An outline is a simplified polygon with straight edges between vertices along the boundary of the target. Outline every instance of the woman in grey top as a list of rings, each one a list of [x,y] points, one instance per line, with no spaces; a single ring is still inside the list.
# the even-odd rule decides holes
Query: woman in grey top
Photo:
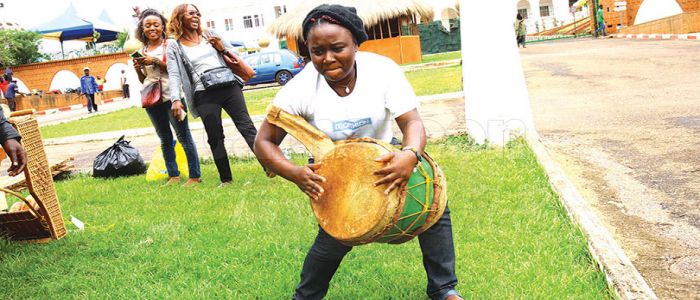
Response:
[[[160,139],[161,147],[169,178],[167,185],[179,184],[180,180],[180,174],[177,165],[172,133],[170,127],[174,127],[177,138],[182,145],[187,158],[189,170],[189,179],[183,186],[190,186],[201,182],[199,159],[196,147],[189,128],[187,118],[179,122],[171,111],[172,104],[169,93],[169,79],[166,67],[165,50],[166,19],[159,12],[153,9],[146,9],[140,14],[137,28],[134,36],[145,45],[141,51],[145,57],[134,58],[134,67],[140,82],[144,83],[144,87],[151,83],[160,81],[162,99],[160,103],[145,109]]]
[[[202,117],[209,144],[218,170],[221,182],[220,188],[227,185],[232,181],[231,171],[224,143],[224,133],[221,116],[222,109],[226,111],[234,122],[238,130],[252,150],[254,141],[257,131],[248,113],[243,94],[241,84],[206,90],[198,77],[206,71],[226,65],[220,53],[231,50],[232,46],[211,30],[204,32],[201,27],[201,14],[196,6],[189,4],[180,4],[173,10],[169,25],[170,34],[176,39],[167,44],[167,68],[170,75],[170,91],[173,104],[171,110],[179,110],[183,105],[181,101],[185,101],[193,117]],[[185,63],[186,57],[191,63],[193,73],[188,73]]]

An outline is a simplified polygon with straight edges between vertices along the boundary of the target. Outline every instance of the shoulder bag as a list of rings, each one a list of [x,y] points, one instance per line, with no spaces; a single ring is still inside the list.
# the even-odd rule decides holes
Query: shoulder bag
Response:
[[[216,89],[222,87],[231,86],[235,84],[242,84],[239,79],[234,76],[232,70],[225,66],[219,67],[204,71],[203,74],[196,73],[194,69],[179,40],[177,42],[183,62],[191,82],[194,86],[194,81],[191,74],[196,74],[200,79],[206,91],[207,90]]]

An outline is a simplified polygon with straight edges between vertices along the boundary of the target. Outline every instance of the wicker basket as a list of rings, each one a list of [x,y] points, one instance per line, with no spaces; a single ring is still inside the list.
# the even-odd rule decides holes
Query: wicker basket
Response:
[[[34,210],[29,202],[20,195],[5,189],[0,189],[19,198],[29,205],[30,210],[7,213],[0,213],[0,234],[17,241],[40,242],[46,242],[64,237],[66,235],[66,231],[51,172],[45,151],[37,120],[33,115],[12,117],[10,121],[22,136],[21,142],[27,153],[27,165],[24,172],[29,192],[39,206],[38,210]]]

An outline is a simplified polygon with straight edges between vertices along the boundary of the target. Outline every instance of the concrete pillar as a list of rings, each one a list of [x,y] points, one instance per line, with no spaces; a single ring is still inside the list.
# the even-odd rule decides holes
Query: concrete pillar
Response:
[[[463,82],[465,98],[465,112],[467,132],[479,143],[484,143],[487,139],[491,144],[504,145],[516,135],[534,130],[534,126],[530,104],[516,41],[515,33],[512,26],[515,15],[513,11],[512,2],[504,1],[468,1],[460,6],[462,24],[461,28],[463,72]],[[483,24],[489,24],[489,30],[483,30]],[[485,10],[493,13],[483,14]]]
[[[528,27],[533,29],[527,31],[530,32],[536,32],[543,31],[543,29],[540,12],[539,8],[540,4],[540,0],[530,0],[530,8],[528,20]],[[539,24],[539,29],[538,31],[538,26],[534,25],[537,23]]]

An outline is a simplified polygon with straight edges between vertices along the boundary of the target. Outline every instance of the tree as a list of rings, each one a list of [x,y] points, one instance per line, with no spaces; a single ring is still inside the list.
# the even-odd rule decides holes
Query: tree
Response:
[[[43,59],[47,59],[47,56],[39,52],[39,44],[42,36],[37,32],[22,30],[0,30],[0,65],[4,67],[27,64],[37,62]]]
[[[125,43],[128,38],[128,34],[129,36],[127,29],[122,30],[124,31],[118,33],[116,42],[116,46],[122,50]]]

